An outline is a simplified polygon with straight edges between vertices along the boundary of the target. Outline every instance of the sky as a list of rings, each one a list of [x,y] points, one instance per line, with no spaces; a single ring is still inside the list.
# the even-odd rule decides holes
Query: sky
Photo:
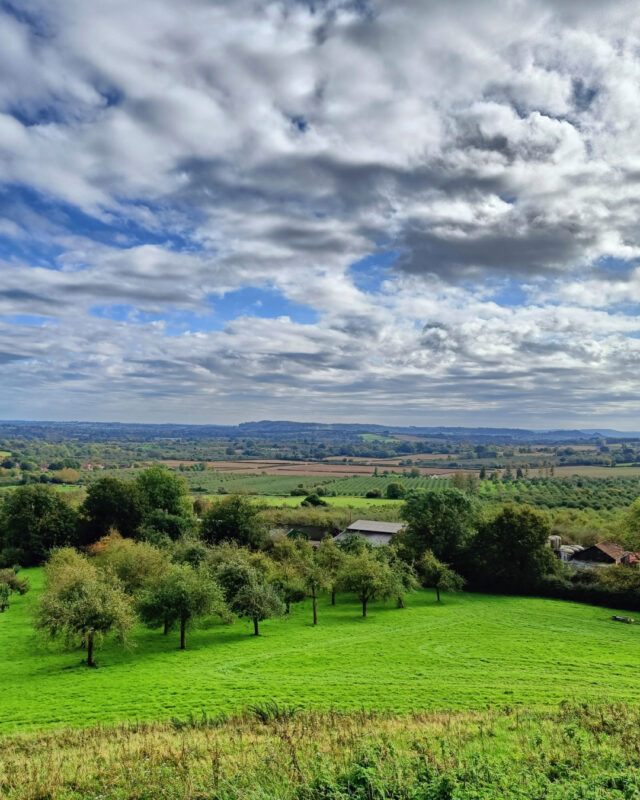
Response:
[[[638,428],[640,404],[640,21],[636,3],[589,0],[344,0],[219,0],[0,0],[0,419],[223,423],[270,418],[396,424]]]

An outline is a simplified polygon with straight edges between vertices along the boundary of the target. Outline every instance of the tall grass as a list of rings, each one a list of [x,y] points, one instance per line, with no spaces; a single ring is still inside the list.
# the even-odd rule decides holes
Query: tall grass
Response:
[[[635,799],[640,793],[640,745],[637,738],[640,710],[621,706],[567,705],[548,712],[515,711],[397,716],[362,712],[351,714],[301,712],[282,714],[246,714],[225,720],[196,717],[164,724],[129,723],[125,725],[12,736],[0,740],[0,797],[9,800],[267,800],[471,800],[502,798],[509,800]]]

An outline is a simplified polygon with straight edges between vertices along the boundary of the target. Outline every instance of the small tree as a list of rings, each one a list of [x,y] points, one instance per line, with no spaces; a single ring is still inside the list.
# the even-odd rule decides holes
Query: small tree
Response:
[[[318,592],[331,586],[331,579],[329,574],[322,564],[313,555],[305,561],[302,571],[302,582],[308,596],[312,599],[313,621],[313,626],[317,625],[317,602]]]
[[[269,551],[273,564],[270,581],[275,587],[285,603],[285,613],[289,615],[291,603],[301,602],[306,596],[306,589],[302,577],[306,557],[310,555],[311,548],[307,539],[282,536],[269,541]]]
[[[400,482],[392,482],[387,485],[385,494],[386,494],[387,499],[402,499],[405,495],[406,491],[404,485]]]
[[[372,551],[366,549],[355,555],[351,555],[346,558],[340,572],[339,585],[347,591],[353,592],[358,598],[362,604],[362,616],[366,618],[368,602],[374,599],[389,597],[393,593],[394,585],[390,569],[387,563],[378,559]]]
[[[461,590],[465,582],[464,578],[435,557],[431,551],[426,551],[420,561],[420,565],[423,576],[423,583],[425,587],[436,589],[437,603],[441,602],[440,593],[445,591],[456,592]]]
[[[29,589],[29,578],[20,578],[15,568],[13,569],[6,569],[0,570],[0,585],[4,584],[8,587],[9,593],[16,592],[23,596]]]
[[[269,618],[282,615],[284,611],[284,605],[273,586],[267,583],[254,569],[248,573],[246,581],[235,594],[230,603],[231,611],[241,617],[248,618],[253,621],[255,636],[259,636],[259,622]]]
[[[4,612],[5,610],[9,608],[9,604],[10,590],[9,586],[5,583],[0,583],[0,613]]]
[[[316,553],[316,557],[318,562],[326,572],[329,579],[331,595],[331,605],[335,605],[336,592],[339,574],[345,558],[344,553],[332,537],[327,536],[321,541]]]
[[[87,647],[87,665],[94,668],[94,647],[107,633],[114,632],[123,642],[135,621],[130,599],[125,594],[118,580],[111,574],[100,571],[83,556],[68,547],[55,553],[45,568],[45,587],[37,611],[36,626],[52,639],[62,636],[69,642],[78,641]]]
[[[163,626],[165,634],[178,623],[180,628],[180,650],[186,649],[186,629],[198,620],[211,615],[218,615],[224,618],[228,618],[228,613],[221,589],[205,569],[195,569],[187,564],[173,564],[142,594],[138,603],[138,611],[143,622],[152,629]]]
[[[380,557],[384,559],[388,565],[390,572],[391,587],[390,588],[390,595],[397,597],[397,608],[405,608],[404,596],[409,593],[415,592],[420,586],[414,570],[413,566],[401,559],[398,555],[397,549],[393,546],[388,546],[379,549]]]

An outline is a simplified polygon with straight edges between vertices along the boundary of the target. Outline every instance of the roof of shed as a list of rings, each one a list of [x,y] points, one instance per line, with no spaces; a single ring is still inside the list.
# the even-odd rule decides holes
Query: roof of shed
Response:
[[[404,523],[369,520],[358,520],[348,526],[347,531],[360,532],[381,533],[392,534],[396,533],[404,527]]]

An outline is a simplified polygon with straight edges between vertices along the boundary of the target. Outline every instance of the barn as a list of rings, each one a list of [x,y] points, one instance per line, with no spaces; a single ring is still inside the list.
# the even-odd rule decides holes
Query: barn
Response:
[[[388,544],[394,534],[398,532],[404,527],[404,523],[390,522],[371,520],[364,520],[360,519],[350,525],[335,537],[336,541],[344,539],[348,534],[353,533],[360,534],[369,542],[375,546],[379,546]]]
[[[597,543],[574,554],[571,562],[576,565],[589,566],[603,566],[623,563],[624,558],[629,554],[621,545],[611,541],[605,541]]]

